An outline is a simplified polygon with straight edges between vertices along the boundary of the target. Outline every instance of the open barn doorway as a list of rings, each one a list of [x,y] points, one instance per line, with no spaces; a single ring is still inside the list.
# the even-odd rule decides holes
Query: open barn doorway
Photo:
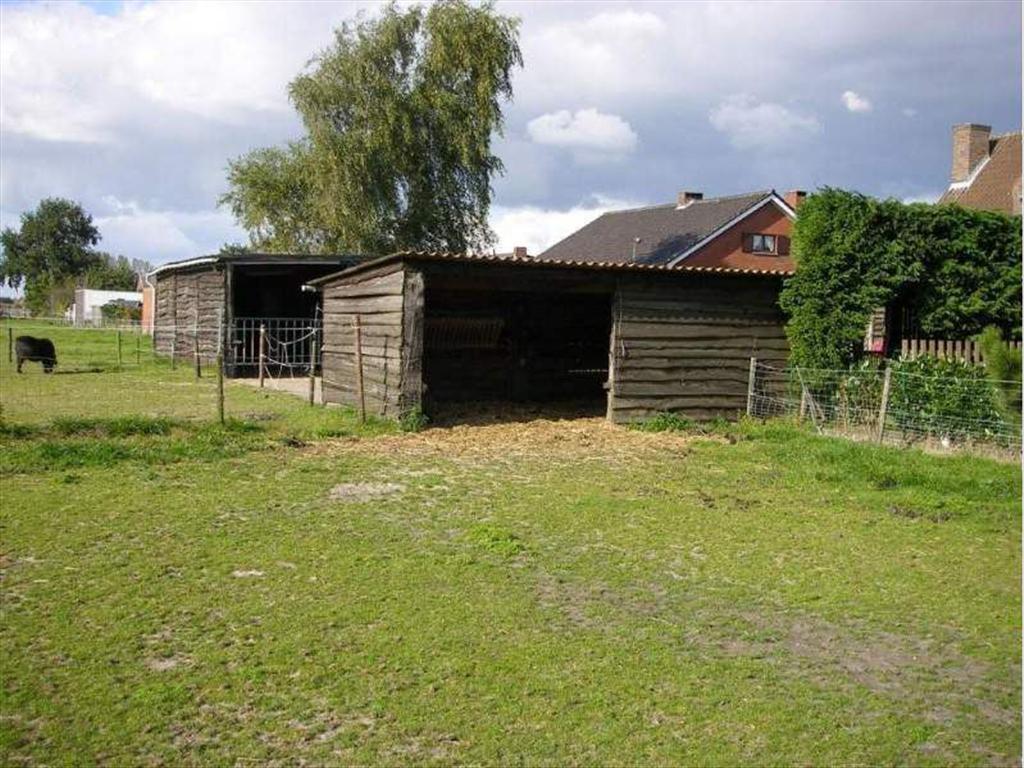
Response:
[[[428,278],[425,290],[423,367],[424,409],[434,418],[450,415],[463,422],[471,409],[514,419],[518,414],[597,415],[605,414],[611,320],[611,293],[531,290],[509,290],[493,288],[462,289]]]

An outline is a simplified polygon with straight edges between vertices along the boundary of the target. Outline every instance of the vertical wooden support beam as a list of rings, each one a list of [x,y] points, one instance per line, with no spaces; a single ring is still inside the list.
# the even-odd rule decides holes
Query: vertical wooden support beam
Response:
[[[13,364],[14,357],[13,352],[14,348],[13,331],[11,327],[7,327],[8,353],[8,362]]]
[[[356,392],[357,390],[358,409],[360,422],[365,422],[366,418],[365,393],[364,386],[362,356],[362,337],[360,316],[356,314],[353,319],[355,362]]]
[[[122,368],[122,332],[119,327],[116,331],[117,362],[117,368],[119,372]]]
[[[753,415],[753,410],[755,390],[756,381],[757,357],[751,357],[749,366],[746,413],[749,417]]]
[[[136,353],[136,364],[141,366],[141,342],[142,330],[140,326],[136,333],[135,341]]]
[[[422,407],[423,389],[422,367],[423,360],[425,300],[425,279],[423,273],[407,266],[404,273],[403,296],[402,339],[400,349],[399,416]]]
[[[265,346],[266,331],[265,324],[261,323],[259,328],[258,353],[258,380],[260,389],[264,387],[265,365],[265,356],[266,344]]]
[[[884,373],[882,393],[879,408],[876,439],[877,443],[882,443],[884,437],[885,425],[890,394],[892,369],[890,366],[887,366]]]
[[[617,279],[610,307],[611,316],[608,357],[608,377],[605,383],[606,395],[606,419],[611,422],[615,422],[615,400],[617,384],[620,339],[621,299],[619,282]]]

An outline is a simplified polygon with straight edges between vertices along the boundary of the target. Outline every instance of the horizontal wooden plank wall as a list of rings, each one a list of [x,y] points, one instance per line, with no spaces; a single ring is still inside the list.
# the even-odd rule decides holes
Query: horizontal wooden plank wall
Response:
[[[397,416],[402,408],[402,365],[403,315],[406,274],[401,264],[394,264],[330,283],[323,288],[323,343],[322,357],[324,401],[358,407],[360,403],[357,384],[355,316],[359,317],[360,325],[363,390],[367,412],[384,416]]]
[[[679,280],[623,279],[616,294],[613,317],[608,416],[615,422],[630,422],[662,412],[676,412],[699,421],[721,415],[732,417],[745,409],[751,356],[769,365],[784,367],[788,354],[783,317],[777,305],[779,282],[773,279],[726,276]]]
[[[193,358],[197,340],[201,359],[208,362],[215,359],[218,346],[218,324],[225,309],[225,288],[224,273],[215,269],[180,273],[174,272],[159,278],[156,283],[156,310],[154,344],[158,355],[169,356],[173,353],[178,359]]]

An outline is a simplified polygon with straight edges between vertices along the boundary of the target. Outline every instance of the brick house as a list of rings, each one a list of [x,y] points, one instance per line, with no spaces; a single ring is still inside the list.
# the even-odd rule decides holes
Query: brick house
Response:
[[[755,270],[792,273],[795,265],[790,257],[790,236],[792,224],[805,193],[796,190],[783,196],[771,190],[705,199],[699,192],[681,192],[674,203],[606,213],[541,253],[537,259],[553,261],[589,261],[606,263]]]
[[[969,123],[954,125],[952,135],[952,160],[951,183],[939,200],[939,204],[954,203],[970,208],[1001,212],[1012,215],[1021,215],[1021,187],[1022,137],[1019,131],[992,136],[991,126]]]

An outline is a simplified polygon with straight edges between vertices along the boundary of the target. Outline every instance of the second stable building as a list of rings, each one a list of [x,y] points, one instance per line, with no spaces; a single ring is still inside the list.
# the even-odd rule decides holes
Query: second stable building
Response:
[[[781,197],[770,191],[740,198],[720,198],[619,214],[617,227],[599,219],[603,233],[582,231],[537,258],[414,252],[396,253],[311,281],[321,294],[324,328],[322,363],[324,401],[365,407],[370,412],[393,417],[420,407],[428,414],[450,403],[473,401],[586,402],[602,405],[611,421],[627,422],[670,410],[697,419],[734,415],[745,408],[751,356],[771,365],[783,366],[789,353],[777,300],[782,281],[794,268],[783,251],[794,209]],[[575,238],[577,251],[565,251],[565,244]]]

